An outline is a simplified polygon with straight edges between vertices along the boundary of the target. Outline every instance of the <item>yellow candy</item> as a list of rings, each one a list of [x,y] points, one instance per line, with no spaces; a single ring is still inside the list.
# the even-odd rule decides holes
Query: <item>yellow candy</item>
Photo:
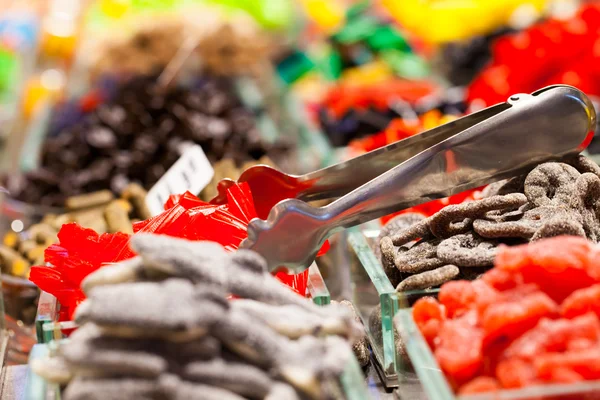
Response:
[[[43,38],[41,50],[42,49],[43,56],[68,60],[72,58],[74,54],[76,46],[76,35],[62,36],[46,32]]]
[[[376,61],[357,67],[348,69],[343,72],[340,81],[343,84],[353,85],[372,84],[381,82],[389,79],[393,76],[393,72],[387,64],[381,61]]]
[[[328,88],[327,84],[319,74],[315,73],[309,73],[304,76],[294,83],[294,91],[303,101],[316,103],[325,96]]]
[[[422,116],[422,123],[424,130],[427,130],[432,129],[440,125],[441,125],[441,119],[442,115],[440,111],[435,109],[427,112]]]
[[[453,121],[459,118],[457,117],[459,116],[451,115],[443,115],[439,122],[439,125],[442,125]]]
[[[22,277],[28,275],[29,271],[29,264],[23,259],[18,259],[13,263],[12,268],[12,275],[18,276]]]
[[[123,16],[129,10],[131,1],[129,0],[100,0],[100,8],[103,14],[107,15],[108,17],[115,18],[119,18]]]
[[[29,82],[26,87],[23,100],[23,113],[25,118],[29,118],[33,116],[39,104],[48,98],[49,93],[48,89],[43,86],[38,80],[34,80]]]
[[[508,23],[514,12],[521,6],[532,7],[541,14],[549,0],[438,0],[434,1],[412,0],[383,0],[383,4],[397,21],[407,30],[430,43],[438,44],[469,39],[471,37],[488,33]]]
[[[339,1],[333,0],[302,0],[302,4],[306,12],[312,21],[314,21],[321,30],[330,33],[334,31],[342,25],[345,21],[344,7]]]

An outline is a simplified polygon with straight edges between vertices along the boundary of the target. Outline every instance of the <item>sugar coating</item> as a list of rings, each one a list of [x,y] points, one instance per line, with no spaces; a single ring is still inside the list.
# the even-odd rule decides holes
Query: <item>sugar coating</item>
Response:
[[[425,218],[422,214],[416,213],[407,213],[396,216],[387,222],[381,229],[377,239],[375,243],[380,243],[381,239],[394,233],[410,227],[424,220]],[[377,258],[381,260],[381,255],[379,246],[375,245],[373,249]]]
[[[487,240],[476,234],[469,233],[457,235],[444,240],[437,246],[437,256],[446,263],[452,263],[461,267],[477,267],[492,266],[496,253],[496,248],[499,243],[497,241]]]
[[[262,399],[270,392],[274,383],[267,373],[256,367],[243,363],[226,362],[222,360],[211,360],[213,361],[195,362],[189,363],[183,370],[183,376],[188,380],[213,386],[225,389],[244,397]]]
[[[135,329],[142,329],[147,336],[162,334],[166,331],[185,331],[199,328],[206,331],[218,320],[228,305],[225,300],[219,302],[217,297],[211,296],[204,298],[198,296],[196,287],[189,282],[181,279],[171,279],[158,283],[149,282],[129,283],[95,287],[90,293],[90,297],[77,310],[75,318],[78,323],[93,322],[100,326],[115,327],[129,327]],[[222,299],[226,296],[224,291]]]
[[[225,389],[205,384],[186,381],[180,379],[174,375],[164,375],[159,382],[159,386],[167,398],[173,400],[245,400],[244,397]]]
[[[432,270],[413,275],[403,280],[396,288],[396,292],[401,292],[415,290],[422,290],[438,286],[455,278],[459,275],[460,271],[458,267],[454,265],[448,265]]]
[[[569,204],[570,198],[573,192],[573,184],[580,174],[575,168],[567,164],[561,163],[553,162],[539,165],[527,175],[525,182],[524,193],[531,204],[535,206],[545,206],[563,204]]]
[[[451,236],[468,232],[471,228],[471,224],[473,219],[493,210],[512,210],[521,206],[527,202],[527,198],[523,194],[517,193],[501,196],[499,195],[475,201],[466,202],[459,204],[446,206],[441,210],[428,219],[431,232],[438,238],[447,238]]]
[[[240,311],[260,320],[280,334],[290,338],[295,339],[305,335],[322,335],[326,334],[341,335],[345,335],[349,332],[355,332],[361,330],[360,325],[356,323],[351,312],[337,312],[344,309],[339,306],[339,310],[332,310],[331,316],[326,318],[318,314],[311,313],[295,305],[284,305],[276,306],[252,300],[237,300],[230,306]]]
[[[134,399],[139,400],[165,400],[169,398],[165,395],[156,381],[152,380],[130,378],[110,379],[87,379],[77,378],[71,381],[64,393],[64,400],[130,400]]]
[[[395,258],[395,264],[400,272],[407,273],[416,273],[437,268],[444,265],[444,261],[438,258],[437,253],[437,246],[441,240],[437,239],[436,240],[426,241],[420,241],[410,248],[401,247]]]

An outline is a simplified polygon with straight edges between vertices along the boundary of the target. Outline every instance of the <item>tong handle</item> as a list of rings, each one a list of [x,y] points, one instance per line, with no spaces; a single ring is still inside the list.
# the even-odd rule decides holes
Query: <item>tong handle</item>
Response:
[[[361,155],[346,161],[300,176],[295,177],[293,184],[298,188],[296,198],[306,201],[338,198],[349,193],[359,187],[436,144],[453,136],[462,131],[503,111],[506,103],[496,105],[416,135],[407,138]]]
[[[580,91],[573,87],[561,85],[546,88],[530,95],[524,94],[514,95],[503,105],[505,109],[492,118],[485,119],[462,132],[436,144],[322,209],[321,217],[329,220],[328,233],[344,228],[348,228],[408,207],[477,187],[493,181],[520,174],[540,163],[582,151],[590,142],[595,130],[595,112],[591,101]]]

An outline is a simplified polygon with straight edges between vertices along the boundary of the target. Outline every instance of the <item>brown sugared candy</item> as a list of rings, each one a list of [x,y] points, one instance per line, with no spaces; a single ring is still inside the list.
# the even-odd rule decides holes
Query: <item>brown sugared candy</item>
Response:
[[[386,273],[399,291],[422,289],[439,286],[446,281],[459,277],[477,277],[493,264],[497,246],[501,244],[512,245],[560,235],[572,235],[585,237],[595,242],[600,241],[600,167],[582,155],[559,162],[550,162],[539,165],[524,175],[489,185],[484,191],[484,199],[447,206],[431,217],[394,232],[387,231],[379,240],[382,264]],[[416,244],[411,243],[420,238]]]

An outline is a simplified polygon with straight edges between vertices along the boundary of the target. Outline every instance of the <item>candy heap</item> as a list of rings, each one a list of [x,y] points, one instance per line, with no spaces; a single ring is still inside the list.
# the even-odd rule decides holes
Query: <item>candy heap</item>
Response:
[[[343,13],[340,6],[337,11],[333,1],[309,0],[300,2],[306,6],[306,10],[312,19],[313,25],[320,26],[325,31],[325,37],[319,37],[315,41],[314,32],[309,28],[306,41],[313,45],[307,48],[308,52],[298,51],[289,53],[280,62],[277,68],[280,75],[285,82],[292,83],[303,77],[311,78],[310,72],[317,72],[311,77],[322,78],[324,84],[334,81],[351,84],[380,82],[397,76],[406,79],[421,79],[429,75],[429,68],[424,59],[417,55],[400,30],[383,16],[379,15],[370,2],[356,2]]]
[[[406,218],[412,218],[409,226],[381,238],[380,243],[383,267],[398,291],[419,290],[437,286],[454,278],[474,278],[492,266],[499,244],[513,245],[559,235],[572,235],[584,237],[594,242],[600,241],[600,215],[597,210],[598,193],[597,189],[600,185],[600,167],[585,157],[579,156],[560,162],[552,162],[539,165],[526,175],[491,185],[483,192],[483,199],[447,206],[435,214],[416,223],[410,213]]]
[[[107,232],[114,233],[118,232],[133,234],[132,221],[134,222],[149,218],[150,214],[145,204],[146,191],[137,184],[129,184],[123,191],[120,199],[115,199],[114,194],[108,190],[101,191],[67,198],[65,203],[68,213],[59,215],[47,214],[40,223],[33,225],[24,231],[19,233],[11,231],[4,236],[3,245],[0,249],[0,263],[3,272],[20,277],[26,277],[29,273],[30,265],[44,265],[44,252],[47,247],[58,242],[58,233],[63,224],[74,222],[85,228],[90,228],[101,234]]]
[[[349,343],[364,333],[349,310],[339,305],[319,307],[289,291],[267,272],[264,260],[254,252],[243,250],[230,253],[214,242],[195,242],[155,235],[141,234],[132,239],[133,250],[141,256],[100,270],[84,279],[83,286],[89,297],[78,309],[75,320],[81,326],[59,350],[60,356],[31,365],[35,372],[50,380],[69,384],[63,394],[66,400],[109,398],[116,400],[140,398],[224,400],[259,399],[318,399],[343,398],[339,379],[352,354]],[[226,301],[230,293],[243,299]]]
[[[600,4],[588,4],[583,6],[575,16],[566,20],[550,19],[521,32],[498,39],[493,48],[493,60],[470,85],[468,89],[468,100],[489,106],[504,101],[511,95],[517,93],[530,93],[540,88],[554,84],[567,84],[577,87],[589,95],[600,95],[598,80],[600,70],[596,67],[600,42]]]
[[[224,158],[230,158],[238,165],[251,160],[257,160],[268,154],[276,163],[288,151],[286,145],[265,142],[257,128],[254,113],[240,103],[231,80],[206,78],[187,88],[179,87],[163,92],[157,86],[155,77],[137,77],[118,87],[112,98],[98,105],[79,122],[62,131],[56,136],[48,138],[43,147],[40,167],[22,176],[9,176],[5,186],[15,198],[31,203],[56,206],[63,206],[66,197],[110,188],[117,195],[131,182],[137,182],[148,190],[182,154],[188,142],[201,145],[209,160],[213,163]]]
[[[386,81],[377,84],[359,85],[340,85],[330,89],[319,110],[319,121],[334,146],[344,146],[356,141],[350,145],[365,152],[413,135],[447,122],[466,111],[461,91],[449,91],[447,96],[438,96],[435,85],[425,81]],[[373,138],[359,139],[376,134]]]
[[[221,76],[226,75],[246,74],[267,62],[272,47],[267,37],[253,19],[241,13],[226,15],[219,9],[204,5],[182,10],[175,13],[134,18],[131,22],[133,30],[124,35],[118,30],[115,37],[109,33],[109,38],[96,43],[88,50],[91,55],[90,68],[92,76],[96,78],[106,74],[152,74],[158,69],[162,69],[174,59],[181,48],[187,44],[186,40],[197,38],[196,49],[186,64],[196,72],[200,65],[203,72]]]
[[[52,294],[57,298],[68,318],[72,315],[76,307],[85,297],[81,288],[81,282],[88,275],[106,265],[135,257],[129,246],[130,235],[122,233],[102,234],[75,224],[65,224],[58,233],[59,243],[51,246],[45,251],[45,260],[49,265],[31,267],[30,280],[43,290]],[[157,216],[133,224],[134,233],[155,233],[198,241],[210,240],[220,244],[230,251],[237,249],[243,239],[247,238],[247,226],[250,220],[257,216],[249,187],[244,183],[227,188],[227,202],[222,205],[215,205],[204,202],[190,193],[171,197],[165,205],[165,211]],[[277,274],[278,278],[303,297],[306,293],[308,271],[297,275],[288,275],[282,272]]]
[[[598,260],[598,246],[584,238],[560,236],[517,247],[501,247],[497,255],[494,268],[475,281],[457,281],[444,284],[439,293],[439,302],[432,298],[421,298],[413,307],[413,317],[452,387],[460,394],[468,394],[554,383],[565,384],[600,379],[600,267]]]

